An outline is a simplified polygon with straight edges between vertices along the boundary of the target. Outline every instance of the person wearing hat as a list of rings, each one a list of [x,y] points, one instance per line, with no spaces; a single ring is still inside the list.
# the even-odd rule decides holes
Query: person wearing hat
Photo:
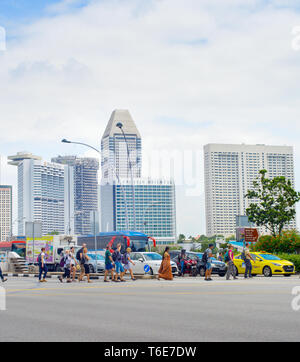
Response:
[[[129,272],[132,280],[134,281],[137,279],[134,276],[131,265],[135,265],[135,264],[131,259],[130,257],[131,249],[128,247],[124,256],[124,265],[125,273],[124,273],[125,275],[128,270]]]

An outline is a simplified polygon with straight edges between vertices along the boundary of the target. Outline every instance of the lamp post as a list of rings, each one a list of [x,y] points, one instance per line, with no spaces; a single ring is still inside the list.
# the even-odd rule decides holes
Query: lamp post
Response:
[[[11,222],[10,235],[10,239],[14,238],[13,237],[13,228],[16,222],[20,222],[27,219],[25,218],[27,217],[22,217],[24,218],[17,218],[13,221]],[[12,241],[11,239],[10,241]]]
[[[119,177],[115,171],[115,170],[112,166],[111,169],[112,170],[120,185],[123,195],[125,206],[125,215],[126,227],[128,231],[129,229],[128,208],[126,193],[124,188]],[[101,157],[101,151],[94,147],[88,144],[83,143],[79,142],[76,142],[65,139],[64,139],[60,142],[70,144],[76,144],[85,146],[92,149],[98,153]],[[95,246],[96,244],[96,238],[95,240]]]
[[[132,191],[133,209],[133,213],[134,229],[136,232],[136,215],[135,198],[135,190],[133,180],[133,176],[132,163],[130,158],[130,154],[129,147],[125,134],[123,128],[123,124],[120,122],[119,121],[116,125],[116,127],[120,129],[121,131],[126,144],[128,161],[131,177]]]

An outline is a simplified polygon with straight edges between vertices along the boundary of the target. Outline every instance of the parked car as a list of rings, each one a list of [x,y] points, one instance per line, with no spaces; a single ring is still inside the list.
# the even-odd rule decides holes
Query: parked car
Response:
[[[197,274],[198,274],[203,277],[205,276],[206,267],[202,260],[203,253],[199,253],[193,252],[187,251],[189,252],[186,252],[188,258],[197,261]],[[212,258],[212,274],[217,274],[222,277],[224,277],[226,273],[227,269],[227,267],[225,263],[217,260],[216,258]],[[171,252],[170,250],[171,260],[173,261],[177,263],[178,263],[178,257],[181,252],[180,250],[172,250]]]
[[[105,271],[105,259],[103,255],[97,254],[97,262],[96,259],[96,254],[94,253],[89,253],[87,254],[90,259],[89,258],[89,263],[90,273],[96,273],[94,272],[101,273]],[[97,268],[96,266],[97,264]]]
[[[160,254],[153,252],[132,252],[130,255],[131,260],[136,264],[131,266],[134,274],[142,274],[157,275],[162,261],[162,257]],[[178,274],[178,270],[177,266],[175,262],[171,261],[172,275],[177,275]],[[149,268],[146,267],[146,271],[145,270],[145,266],[149,266]],[[148,268],[149,270],[148,272],[147,270]]]
[[[216,274],[220,276],[220,277],[224,277],[226,275],[227,267],[226,263],[223,262],[216,259],[217,258],[212,257],[212,274]],[[199,272],[200,276],[205,276],[205,268],[206,270],[204,263],[202,262],[202,258],[204,253],[194,253],[197,255],[201,262],[199,266]]]
[[[268,253],[258,252],[252,252],[251,255],[255,262],[251,261],[252,267],[252,275],[254,276],[258,274],[262,274],[266,277],[270,277],[273,275],[283,275],[288,277],[293,274],[295,274],[295,267],[293,263],[287,260],[283,260],[279,257]],[[234,262],[236,274],[245,274],[245,263],[240,254],[234,257]]]

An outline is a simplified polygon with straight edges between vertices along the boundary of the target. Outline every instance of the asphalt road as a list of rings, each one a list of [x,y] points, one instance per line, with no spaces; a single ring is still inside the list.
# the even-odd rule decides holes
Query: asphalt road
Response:
[[[214,282],[205,282],[199,278],[178,278],[173,281],[141,280],[122,283],[105,283],[101,280],[89,284],[85,283],[61,284],[56,279],[50,279],[48,283],[38,284],[35,279],[21,278],[12,278],[4,284],[7,296],[7,309],[0,312],[0,341],[144,341],[148,342],[245,341],[300,341],[300,311],[294,311],[291,305],[293,297],[292,288],[300,285],[299,277],[286,278],[282,277],[258,278],[251,280],[226,281],[222,278],[214,278]]]

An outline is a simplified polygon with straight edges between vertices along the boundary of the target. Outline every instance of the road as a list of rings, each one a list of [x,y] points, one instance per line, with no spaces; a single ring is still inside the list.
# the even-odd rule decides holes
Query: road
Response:
[[[136,341],[163,342],[234,341],[300,341],[300,311],[296,312],[291,307],[293,287],[300,286],[300,278],[295,276],[291,278],[277,277],[268,278],[260,277],[248,280],[227,281],[219,277],[210,282],[205,282],[199,278],[177,278],[173,281],[140,280],[123,283],[103,283],[102,279],[91,284],[84,283],[60,284],[56,279],[49,279],[48,283],[38,284],[35,278],[12,278],[5,284],[7,299],[7,309],[0,312],[0,341]]]

